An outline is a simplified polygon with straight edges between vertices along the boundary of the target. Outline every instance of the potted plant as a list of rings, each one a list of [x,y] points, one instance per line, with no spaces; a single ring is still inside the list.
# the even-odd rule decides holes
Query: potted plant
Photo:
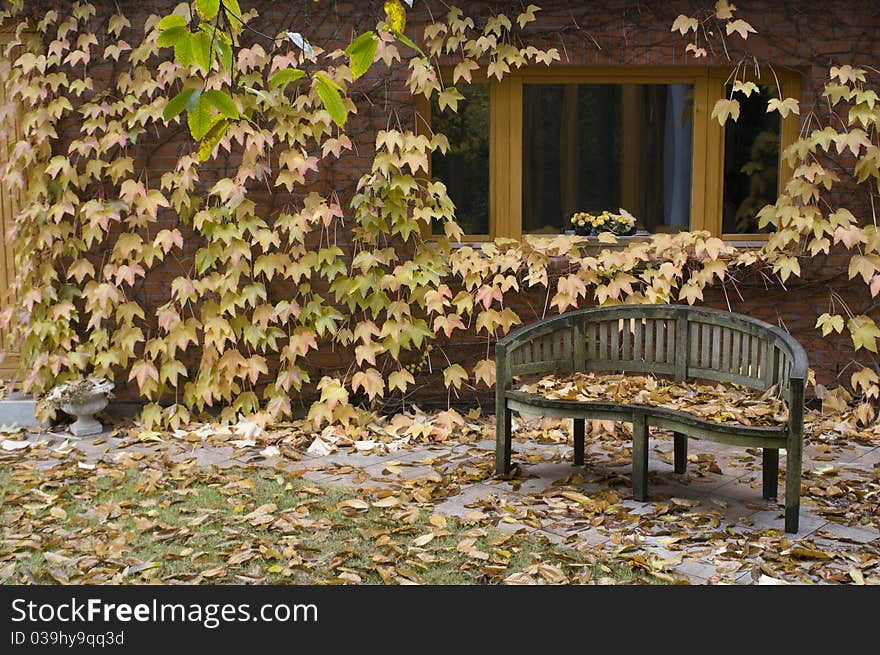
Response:
[[[76,421],[69,426],[69,431],[76,436],[83,436],[95,434],[102,432],[104,426],[93,416],[98,412],[104,409],[113,396],[112,391],[114,383],[104,378],[89,377],[82,379],[69,381],[53,387],[43,400],[43,404],[53,409],[60,409],[66,413],[76,417]]]
[[[570,217],[570,222],[574,228],[576,235],[585,236],[593,236],[607,231],[619,236],[626,236],[634,234],[636,230],[636,219],[628,212],[621,208],[617,214],[606,210],[598,214],[592,214],[588,212],[577,212]]]

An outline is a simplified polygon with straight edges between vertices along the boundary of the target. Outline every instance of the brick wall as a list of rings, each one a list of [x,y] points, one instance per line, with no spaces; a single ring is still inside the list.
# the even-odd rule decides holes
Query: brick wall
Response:
[[[537,46],[558,48],[564,65],[694,65],[694,59],[684,59],[686,40],[669,30],[678,13],[693,13],[695,6],[711,6],[714,2],[606,0],[599,2],[543,0],[537,23],[526,32],[526,38]],[[815,95],[824,82],[829,65],[837,63],[874,64],[880,47],[880,9],[873,3],[762,0],[749,3],[737,12],[759,31],[748,40],[748,51],[776,67],[797,69],[803,76],[802,116],[811,108],[821,109]],[[861,285],[848,284],[840,255],[813,259],[803,280],[792,280],[787,290],[759,276],[743,281],[737,290],[711,289],[705,304],[745,313],[788,328],[805,346],[820,381],[832,385],[849,363],[848,338],[822,339],[813,326],[818,315],[826,311],[829,290],[834,289],[857,314],[872,301]],[[370,164],[376,130],[387,127],[390,112],[406,127],[414,126],[414,105],[404,85],[405,71],[399,67],[389,75],[384,65],[377,65],[351,88],[350,95],[357,102],[358,114],[350,119],[348,130],[355,150],[338,161],[325,160],[319,174],[312,174],[308,187],[297,192],[336,192],[345,208],[359,176]],[[242,0],[242,6],[258,8],[260,15],[251,26],[272,35],[282,28],[303,32],[314,44],[327,48],[344,47],[356,34],[373,27],[382,14],[382,0],[363,2],[278,2]],[[155,185],[163,172],[173,169],[179,155],[192,149],[182,128],[170,128],[141,139],[134,149],[137,168]],[[190,237],[181,256],[157,266],[134,290],[133,298],[152,309],[168,301],[170,282],[190,266],[198,243]],[[139,27],[150,13],[165,13],[177,3],[157,0],[119,0],[115,3],[97,3],[102,26],[116,3],[136,27],[126,35],[140,34]],[[447,395],[437,375],[445,365],[445,358],[435,355],[431,359],[435,375],[420,375],[416,399],[424,404],[445,403]],[[442,345],[449,359],[467,366],[487,355],[485,340],[458,340]],[[316,378],[349,367],[349,353],[325,350],[310,359],[317,372]],[[543,292],[529,292],[509,300],[526,322],[542,315],[546,299]],[[200,168],[201,185],[208,190],[216,180],[235,173],[235,157],[221,157]],[[419,33],[431,15],[443,15],[444,3],[418,1],[409,15],[408,34]],[[524,3],[516,2],[460,2],[469,15],[479,17],[502,9],[514,17]],[[268,194],[253,184],[250,198],[257,202],[260,214],[270,215],[292,199],[285,193]],[[97,80],[113,78],[122,71],[110,61],[93,63],[91,73]],[[68,132],[54,147],[57,153],[67,153],[66,143],[79,128],[74,119],[67,123]],[[730,65],[723,52],[714,52],[699,65]],[[35,13],[56,5],[62,12],[69,3],[47,1],[35,6]],[[269,299],[276,302],[284,297],[285,287],[274,284]],[[165,212],[159,228],[177,224],[177,218]],[[120,378],[121,397],[133,395]],[[740,42],[736,36],[728,41],[737,49]]]

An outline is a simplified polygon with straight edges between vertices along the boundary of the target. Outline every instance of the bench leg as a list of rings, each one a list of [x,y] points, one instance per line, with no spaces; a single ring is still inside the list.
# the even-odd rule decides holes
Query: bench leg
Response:
[[[511,448],[512,436],[511,432],[512,414],[510,410],[505,407],[496,413],[496,474],[503,475],[510,473],[511,467]]]
[[[763,448],[763,497],[766,499],[773,499],[777,498],[778,477],[779,463],[779,450],[771,448]]]
[[[688,439],[687,435],[679,433],[673,433],[674,443],[674,469],[675,473],[682,474],[686,472],[687,463]]]
[[[645,415],[640,413],[634,416],[633,421],[632,454],[632,472],[633,498],[638,501],[647,501],[648,448],[648,428]]]
[[[585,419],[574,418],[573,423],[574,459],[574,465],[583,465],[584,461],[585,441]]]
[[[794,438],[788,438],[786,450],[785,495],[785,532],[794,533],[798,532],[800,497],[802,453],[801,435],[797,434]]]

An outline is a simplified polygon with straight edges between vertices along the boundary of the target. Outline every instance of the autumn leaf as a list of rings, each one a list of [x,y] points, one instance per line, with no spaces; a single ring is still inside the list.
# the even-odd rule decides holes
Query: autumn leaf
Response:
[[[454,364],[444,369],[443,373],[444,385],[448,388],[452,387],[459,390],[462,383],[468,381],[468,374],[462,366],[458,364]]]
[[[406,23],[406,11],[399,0],[386,0],[384,3],[384,10],[389,26],[393,32],[402,33],[405,31]]]
[[[772,98],[768,101],[767,112],[778,111],[782,118],[787,118],[790,113],[799,115],[799,101],[793,98],[786,98],[782,100],[776,98]]]
[[[391,392],[396,389],[405,394],[407,387],[415,384],[415,380],[410,372],[405,369],[401,369],[390,373],[388,380],[388,388]]]
[[[757,33],[755,29],[747,22],[741,19],[740,19],[730,21],[725,24],[725,31],[728,36],[735,32],[739,34],[742,39],[747,39],[749,33]]]
[[[485,359],[477,363],[474,368],[474,378],[477,383],[483,382],[489,389],[495,385],[496,373],[495,360]]]
[[[672,26],[671,31],[677,31],[684,35],[690,31],[697,31],[699,24],[696,18],[691,17],[684,15],[678,15],[674,21]]]
[[[828,335],[833,331],[839,333],[843,332],[844,324],[843,316],[839,315],[832,315],[825,313],[818,318],[815,327],[817,328],[821,328],[823,337]]]
[[[738,100],[734,99],[719,99],[716,102],[711,113],[711,118],[716,118],[721,125],[724,125],[729,118],[737,122],[740,114],[740,105]]]
[[[872,352],[877,353],[876,339],[880,336],[880,330],[874,321],[870,318],[863,315],[859,315],[854,317],[847,322],[847,327],[849,331],[855,350],[863,348]]]

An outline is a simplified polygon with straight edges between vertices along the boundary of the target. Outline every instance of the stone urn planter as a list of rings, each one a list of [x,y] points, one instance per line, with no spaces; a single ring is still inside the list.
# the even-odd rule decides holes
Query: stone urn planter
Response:
[[[45,399],[48,404],[61,410],[70,415],[76,417],[76,421],[69,426],[69,431],[76,436],[85,436],[97,434],[103,431],[103,425],[93,416],[105,408],[112,397],[113,382],[100,378],[91,378],[67,382],[53,388]]]
[[[84,436],[97,434],[103,431],[103,425],[93,416],[98,412],[104,409],[110,401],[105,392],[99,392],[79,400],[62,404],[61,409],[66,413],[76,417],[76,421],[69,426],[69,431],[76,436]]]

